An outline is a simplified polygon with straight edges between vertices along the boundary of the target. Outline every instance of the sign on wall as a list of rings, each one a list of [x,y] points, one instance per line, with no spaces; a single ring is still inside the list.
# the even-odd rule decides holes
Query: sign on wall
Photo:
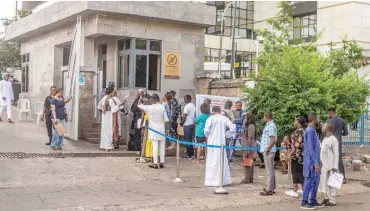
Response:
[[[210,104],[211,109],[215,106],[219,106],[223,111],[226,101],[230,100],[233,104],[232,106],[232,110],[236,109],[235,108],[235,103],[238,101],[242,101],[243,105],[244,108],[245,106],[245,102],[244,100],[240,100],[240,98],[231,97],[217,96],[211,95],[207,95],[197,94],[196,97],[196,115],[197,117],[200,113],[200,105],[203,104],[203,103],[205,99],[210,99],[211,101],[211,106]]]
[[[80,73],[79,77],[78,81],[79,79],[79,84],[80,86],[84,86],[85,84],[85,75],[81,73]]]
[[[167,51],[165,52],[164,63],[164,77],[167,78],[179,79],[180,77],[180,67],[181,63],[180,59],[181,57],[181,53],[179,52],[175,52]]]

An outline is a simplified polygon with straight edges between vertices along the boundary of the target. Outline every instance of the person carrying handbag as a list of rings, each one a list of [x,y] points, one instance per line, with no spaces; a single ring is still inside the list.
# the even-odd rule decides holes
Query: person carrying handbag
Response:
[[[255,118],[253,114],[249,112],[246,115],[245,125],[241,141],[243,147],[257,147],[257,144],[255,138],[256,131],[255,122]],[[240,183],[242,184],[246,184],[253,183],[254,167],[254,163],[253,159],[257,157],[258,157],[257,151],[255,150],[250,149],[248,150],[243,151],[243,160],[241,165],[242,165],[244,169],[245,177]]]

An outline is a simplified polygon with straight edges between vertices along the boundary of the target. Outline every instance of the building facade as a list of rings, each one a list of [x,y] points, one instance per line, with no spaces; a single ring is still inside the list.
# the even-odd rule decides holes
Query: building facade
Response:
[[[328,44],[333,43],[338,45],[346,35],[348,40],[355,40],[364,50],[365,57],[370,57],[370,2],[362,1],[358,2],[350,1],[290,1],[293,6],[294,18],[294,30],[291,36],[291,42],[295,39],[303,39],[308,42],[321,31],[322,35],[318,41],[318,50],[324,52],[329,50]],[[267,24],[267,20],[274,17],[278,11],[277,6],[277,1],[241,1],[235,3],[237,8],[235,29],[236,43],[236,65],[235,69],[237,77],[245,77],[247,73],[255,68],[254,59],[256,54],[258,42],[253,30],[262,28],[273,29]],[[206,4],[216,6],[216,21],[214,25],[207,28],[205,38],[205,62],[219,62],[218,49],[220,49],[221,17],[225,7],[230,1],[202,1]],[[232,35],[230,27],[232,23],[231,16],[233,5],[225,12],[222,54],[221,61],[228,63],[231,61],[231,37]],[[367,66],[358,71],[361,76],[370,73],[370,69]]]
[[[116,83],[118,97],[122,99],[127,96],[135,96],[138,88],[146,88],[151,93],[163,94],[170,90],[176,90],[179,98],[187,94],[195,95],[196,72],[203,72],[204,42],[204,33],[206,28],[215,22],[215,7],[193,2],[117,2],[102,1],[88,2],[84,1],[68,2],[50,2],[46,5],[39,2],[34,4],[26,3],[27,10],[33,10],[32,14],[6,27],[5,39],[9,41],[21,41],[22,69],[22,91],[21,98],[26,98],[33,102],[42,101],[48,93],[50,86],[64,87],[67,73],[71,44],[78,16],[82,17],[81,34],[81,64],[80,71],[86,76],[86,83],[81,89],[81,96],[80,103],[86,106],[81,107],[81,112],[86,116],[81,116],[80,126],[93,121],[93,114],[96,107],[93,102],[95,97],[93,91],[96,87],[105,88],[111,80]],[[179,75],[175,77],[167,76],[165,72],[166,56],[168,52],[178,53]],[[94,78],[96,74],[100,75],[101,80],[98,84]]]

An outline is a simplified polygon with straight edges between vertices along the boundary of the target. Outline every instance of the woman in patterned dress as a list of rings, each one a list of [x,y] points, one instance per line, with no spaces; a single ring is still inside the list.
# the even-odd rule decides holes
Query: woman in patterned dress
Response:
[[[297,118],[296,119],[294,124],[295,130],[291,136],[291,141],[289,146],[288,147],[288,155],[287,160],[292,162],[291,163],[291,170],[293,178],[293,190],[287,191],[285,192],[287,196],[298,197],[300,193],[301,195],[303,190],[298,190],[298,185],[300,184],[302,189],[303,189],[304,182],[303,169],[303,152],[304,134],[304,130],[306,126],[306,121],[305,117],[301,116]]]

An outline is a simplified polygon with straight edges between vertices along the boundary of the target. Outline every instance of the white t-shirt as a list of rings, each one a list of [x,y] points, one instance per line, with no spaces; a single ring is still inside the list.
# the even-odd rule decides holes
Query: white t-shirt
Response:
[[[195,119],[195,115],[196,109],[194,104],[192,103],[187,103],[189,104],[185,105],[183,113],[186,114],[186,118],[184,124],[185,125],[190,125],[194,124]]]
[[[148,118],[149,122],[148,126],[154,130],[155,130],[163,134],[165,134],[165,122],[169,121],[164,107],[160,104],[154,104],[152,105],[138,105],[138,107],[148,113]],[[154,132],[150,130],[148,130],[148,139],[157,140],[165,140],[165,137]]]

